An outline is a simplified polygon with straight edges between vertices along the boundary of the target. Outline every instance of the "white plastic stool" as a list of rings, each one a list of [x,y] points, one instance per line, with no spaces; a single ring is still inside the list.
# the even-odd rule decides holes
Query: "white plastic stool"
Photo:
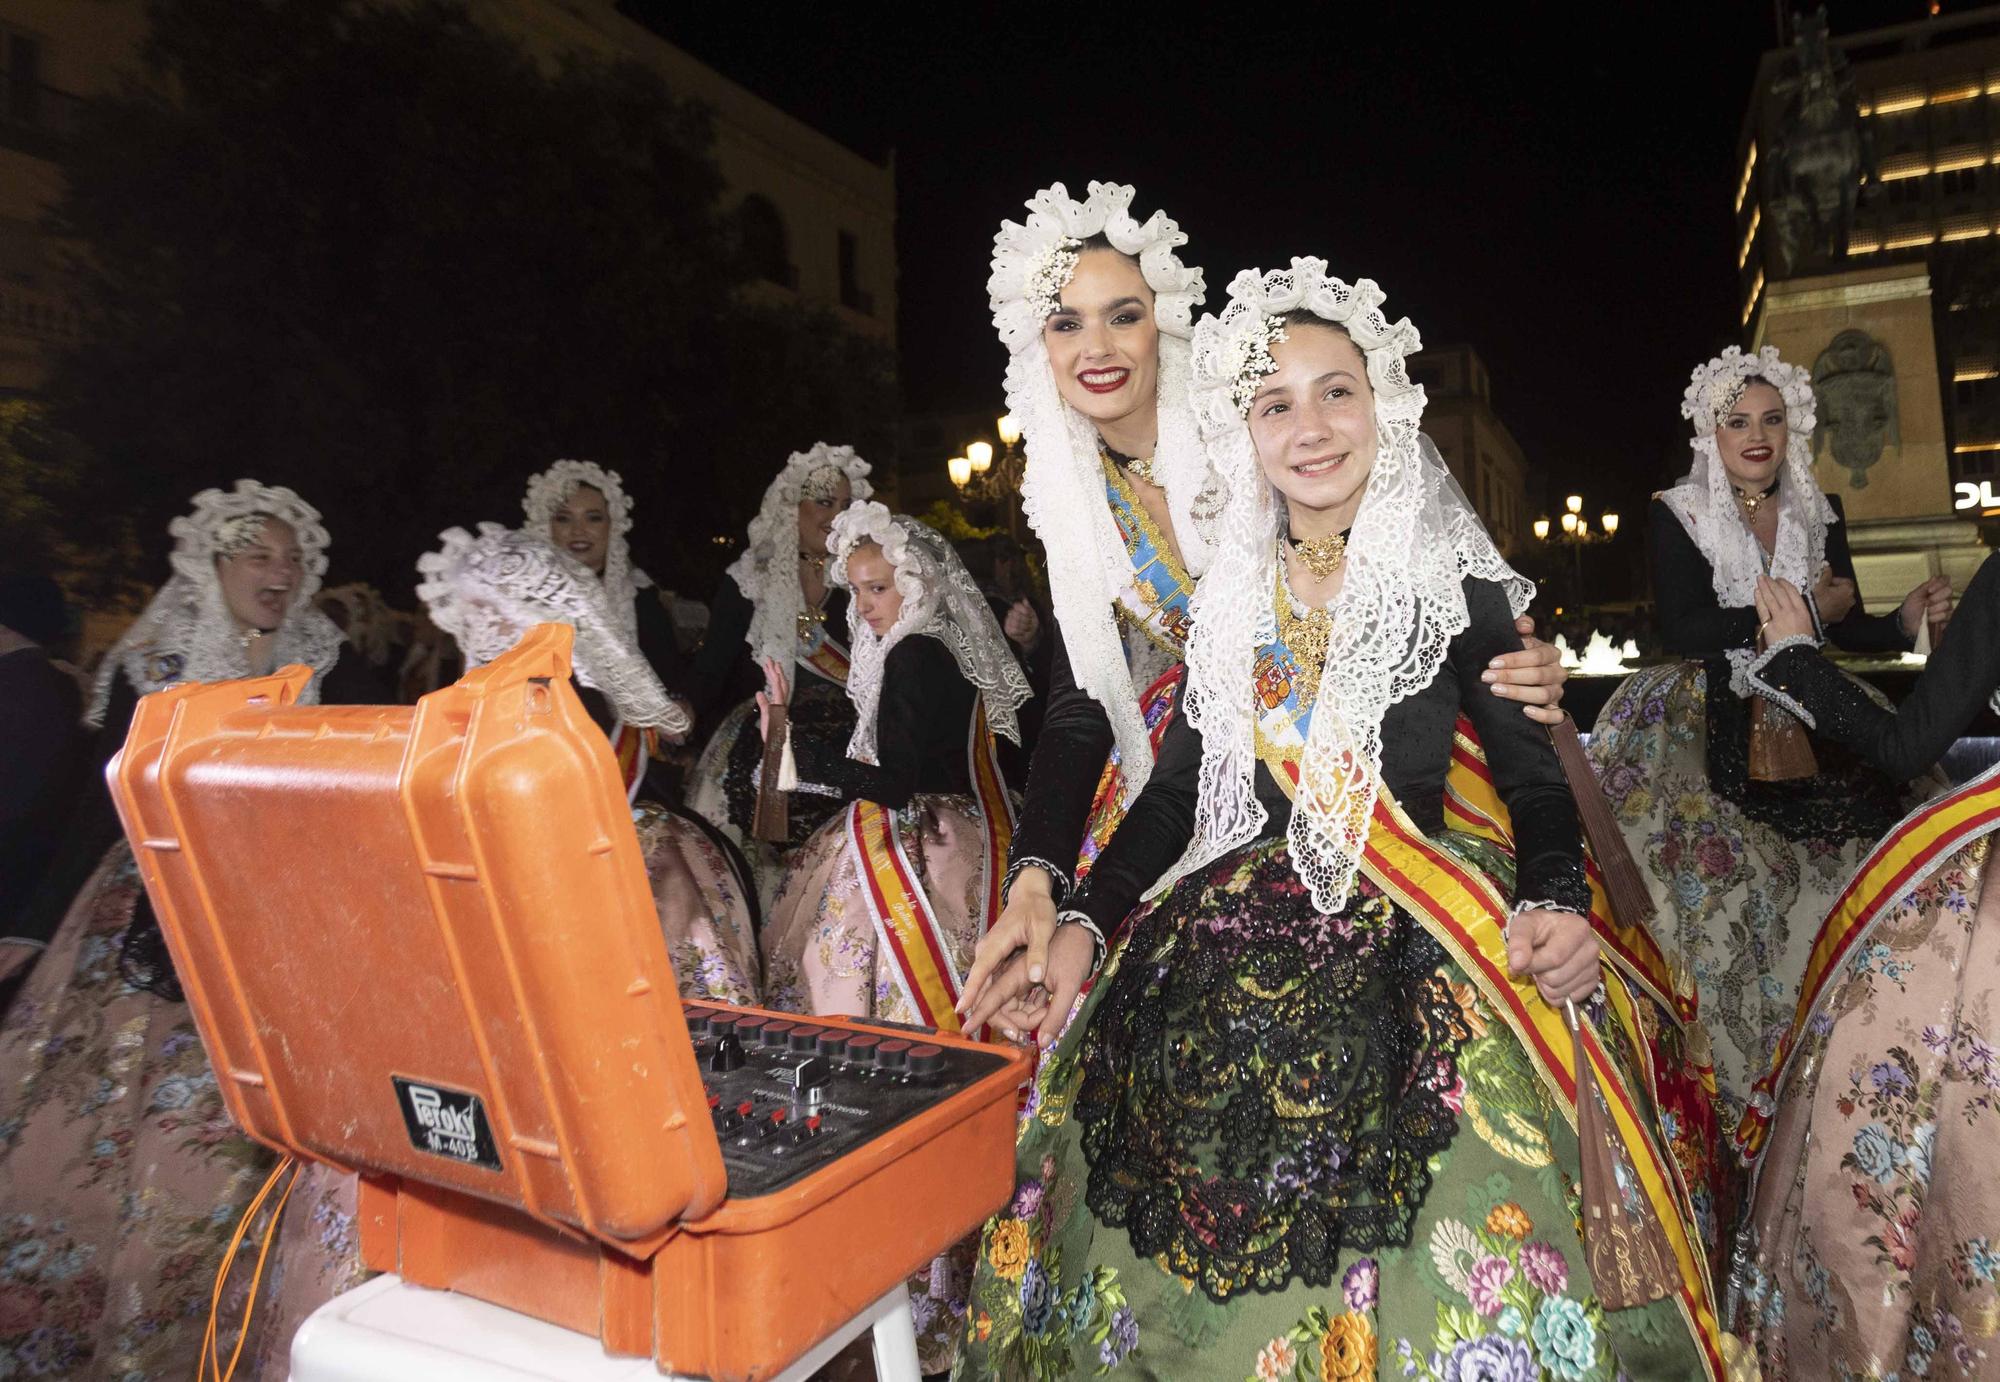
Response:
[[[608,1356],[597,1339],[461,1295],[413,1286],[386,1274],[340,1296],[314,1312],[298,1330],[291,1347],[291,1382],[477,1382],[637,1382],[664,1378],[650,1359]],[[872,1330],[876,1374],[880,1382],[921,1382],[907,1291],[901,1284],[785,1370],[772,1382],[802,1382],[864,1331]]]

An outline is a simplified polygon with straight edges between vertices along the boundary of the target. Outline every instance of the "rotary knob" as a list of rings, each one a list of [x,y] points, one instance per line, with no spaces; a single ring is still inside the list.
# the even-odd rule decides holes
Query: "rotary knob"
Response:
[[[943,1050],[940,1046],[926,1044],[913,1047],[908,1054],[908,1069],[912,1075],[930,1075],[941,1069],[943,1064]]]

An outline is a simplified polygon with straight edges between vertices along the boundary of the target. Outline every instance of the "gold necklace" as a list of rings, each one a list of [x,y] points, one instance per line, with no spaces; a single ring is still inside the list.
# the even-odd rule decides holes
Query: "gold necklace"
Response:
[[[1760,508],[1776,494],[1778,486],[1775,482],[1770,488],[1759,493],[1752,493],[1739,489],[1732,485],[1732,489],[1746,518],[1754,520]]]
[[[1310,707],[1315,701],[1331,639],[1332,621],[1330,612],[1323,608],[1309,608],[1303,616],[1293,610],[1294,600],[1285,576],[1283,559],[1278,562],[1274,595],[1279,637],[1299,667],[1300,705]]]
[[[1122,466],[1131,477],[1139,479],[1150,485],[1160,487],[1153,469],[1156,457],[1138,458],[1126,455],[1100,442],[1106,458],[1112,462],[1114,466]]]
[[[808,605],[802,608],[797,617],[797,636],[802,641],[808,640],[815,628],[823,625],[827,621],[823,594],[822,602]]]
[[[1347,535],[1342,532],[1316,538],[1304,539],[1290,539],[1293,551],[1315,578],[1323,581],[1329,578],[1344,564]]]

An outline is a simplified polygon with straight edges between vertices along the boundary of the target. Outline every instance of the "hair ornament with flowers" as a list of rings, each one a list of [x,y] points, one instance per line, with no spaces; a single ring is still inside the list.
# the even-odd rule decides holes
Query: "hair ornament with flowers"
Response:
[[[1061,182],[1037,192],[1026,204],[1029,214],[1024,222],[1005,221],[996,235],[988,291],[996,329],[1010,350],[1017,352],[1039,338],[1047,319],[1060,308],[1060,293],[1073,276],[1085,241],[1101,234],[1113,248],[1136,259],[1146,283],[1155,295],[1153,314],[1161,331],[1183,338],[1190,334],[1193,311],[1204,295],[1202,270],[1184,265],[1175,252],[1188,238],[1162,210],[1141,224],[1128,211],[1135,194],[1132,186],[1092,181],[1085,202],[1072,200]]]
[[[1783,363],[1775,346],[1766,345],[1753,355],[1745,355],[1739,347],[1729,346],[1718,356],[1694,368],[1680,408],[1681,416],[1691,421],[1697,434],[1713,433],[1734,408],[1752,379],[1762,378],[1780,394],[1786,410],[1788,430],[1810,437],[1816,424],[1815,401],[1809,370]]]

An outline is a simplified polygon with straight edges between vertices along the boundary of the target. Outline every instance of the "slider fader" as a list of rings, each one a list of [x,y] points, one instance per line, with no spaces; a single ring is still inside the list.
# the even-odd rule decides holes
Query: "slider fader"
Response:
[[[751,1197],[775,1191],[864,1144],[1006,1066],[1007,1056],[930,1042],[925,1031],[881,1027],[867,1031],[710,1005],[688,1005],[684,1010],[733,1197]]]

